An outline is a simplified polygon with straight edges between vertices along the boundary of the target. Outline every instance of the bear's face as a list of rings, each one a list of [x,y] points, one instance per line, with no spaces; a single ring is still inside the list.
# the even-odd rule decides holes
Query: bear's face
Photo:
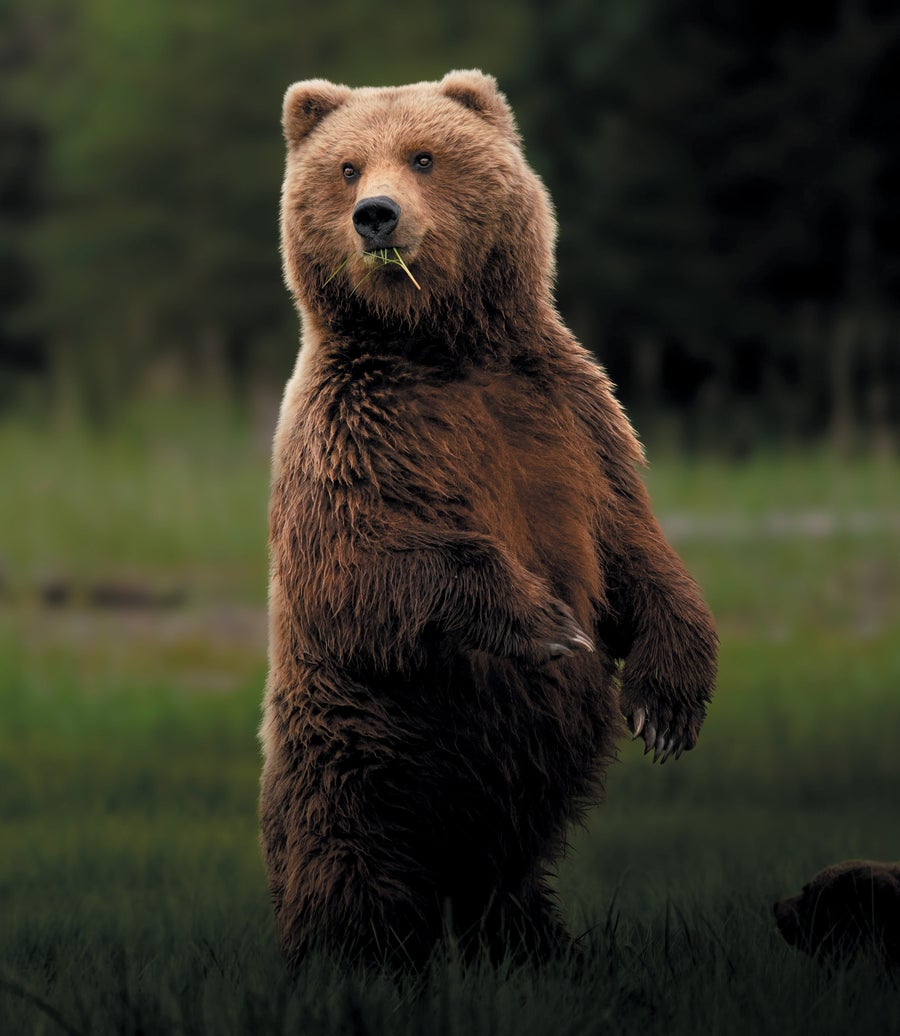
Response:
[[[489,292],[493,304],[502,305],[502,296],[549,296],[554,222],[545,190],[522,156],[513,118],[493,79],[476,72],[458,72],[441,81],[396,88],[353,90],[317,79],[294,84],[285,96],[283,123],[289,152],[282,201],[282,246],[286,278],[300,305],[327,314],[359,302],[381,317],[414,322],[419,313],[440,308],[467,309]]]

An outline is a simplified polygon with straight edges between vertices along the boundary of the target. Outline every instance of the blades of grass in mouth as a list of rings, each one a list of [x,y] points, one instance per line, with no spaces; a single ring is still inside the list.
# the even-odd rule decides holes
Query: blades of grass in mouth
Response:
[[[394,253],[396,257],[396,262],[403,270],[417,289],[421,291],[421,287],[406,264],[397,248],[394,248]]]
[[[353,288],[351,294],[355,295],[358,290],[372,274],[373,270],[371,268],[365,275]]]
[[[328,285],[346,265],[349,261],[350,257],[349,255],[345,259],[333,272],[326,280],[323,285],[323,287]]]
[[[422,288],[413,275],[396,246],[393,250],[395,258],[390,257],[386,248],[376,251],[363,253],[371,259],[375,259],[386,265],[396,265],[401,268],[411,281],[418,291]]]

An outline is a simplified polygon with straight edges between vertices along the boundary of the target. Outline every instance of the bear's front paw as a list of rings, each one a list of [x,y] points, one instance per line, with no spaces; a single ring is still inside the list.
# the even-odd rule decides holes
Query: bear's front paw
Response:
[[[700,727],[705,716],[705,707],[694,710],[683,707],[669,708],[664,713],[655,712],[649,706],[638,706],[626,714],[626,720],[634,740],[641,736],[645,743],[644,755],[653,750],[653,762],[665,763],[669,757],[679,758],[684,751],[690,750],[696,745]]]
[[[537,635],[528,646],[527,653],[539,664],[544,664],[559,658],[570,657],[578,650],[595,651],[594,643],[580,626],[570,608],[559,600],[551,600],[540,608],[538,622]]]

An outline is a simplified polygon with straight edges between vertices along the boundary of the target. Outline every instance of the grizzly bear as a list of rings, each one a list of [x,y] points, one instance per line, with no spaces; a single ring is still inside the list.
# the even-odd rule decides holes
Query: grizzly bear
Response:
[[[709,611],[654,518],[638,473],[643,453],[605,374],[562,323],[553,300],[555,222],[546,190],[524,158],[512,113],[492,77],[471,70],[404,87],[353,89],[318,79],[296,83],[287,90],[282,116],[287,148],[281,224],[284,273],[302,320],[302,346],[284,397],[275,437],[270,506],[270,667],[262,727],[261,838],[281,946],[295,964],[314,945],[352,961],[418,966],[449,933],[458,945],[542,957],[566,948],[568,940],[547,879],[572,823],[600,796],[606,766],[626,723],[662,761],[694,746],[714,686],[717,642]]]
[[[797,895],[777,901],[773,907],[778,929],[786,942],[803,950],[826,964],[851,961],[863,953],[889,966],[900,967],[900,865],[866,860],[847,860],[827,867],[815,875]]]

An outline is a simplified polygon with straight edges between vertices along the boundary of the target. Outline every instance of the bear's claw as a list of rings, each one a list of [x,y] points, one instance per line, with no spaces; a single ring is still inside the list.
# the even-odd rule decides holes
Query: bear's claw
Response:
[[[689,733],[684,730],[658,729],[657,721],[649,717],[644,707],[638,707],[626,717],[628,726],[632,734],[632,741],[642,737],[645,743],[644,756],[653,751],[653,763],[658,762],[662,765],[670,758],[678,759],[692,745]]]
[[[544,622],[549,629],[547,638],[543,643],[542,649],[543,661],[572,656],[576,650],[585,650],[592,653],[596,650],[593,642],[580,626],[569,608],[560,601],[551,601],[545,610]]]
[[[592,641],[582,632],[577,632],[572,639],[572,643],[577,646],[585,648],[588,652],[593,653],[595,652],[595,647]]]
[[[548,645],[548,654],[551,659],[562,657],[569,657],[573,655],[573,651],[565,645],[558,643],[552,643]]]
[[[644,755],[648,754],[655,744],[656,736],[656,727],[652,720],[648,720],[644,729],[643,736],[645,743]]]

